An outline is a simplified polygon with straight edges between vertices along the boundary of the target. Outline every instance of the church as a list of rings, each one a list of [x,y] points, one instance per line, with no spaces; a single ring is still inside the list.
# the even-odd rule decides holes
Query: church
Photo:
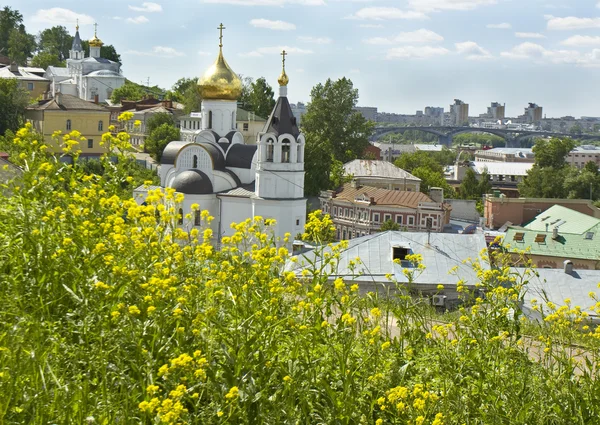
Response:
[[[238,223],[257,216],[276,220],[274,236],[283,239],[287,232],[293,237],[304,230],[306,211],[306,199],[304,195],[304,158],[305,140],[299,129],[287,98],[287,87],[289,80],[285,70],[285,50],[283,54],[283,67],[279,80],[279,97],[272,112],[258,136],[255,144],[245,144],[243,135],[236,129],[237,100],[241,94],[242,81],[226,62],[223,53],[222,32],[224,28],[221,23],[220,32],[219,54],[215,62],[197,82],[202,95],[200,130],[193,141],[172,141],[166,147],[163,153],[159,170],[162,188],[172,188],[186,197],[179,211],[181,226],[187,230],[200,226],[200,214],[192,214],[192,204],[198,204],[201,210],[207,210],[214,219],[210,225],[217,240],[235,233],[229,226],[234,222]],[[134,191],[134,197],[140,203],[145,201],[148,191],[156,188],[141,186]]]
[[[101,50],[103,43],[97,36],[97,27],[94,33],[94,37],[89,41],[89,56],[85,57],[79,32],[79,26],[77,26],[66,68],[62,67],[48,66],[44,77],[50,80],[49,92],[52,98],[57,93],[73,95],[81,99],[98,103],[103,103],[112,96],[112,91],[125,85],[125,78],[121,73],[121,64],[101,57]]]

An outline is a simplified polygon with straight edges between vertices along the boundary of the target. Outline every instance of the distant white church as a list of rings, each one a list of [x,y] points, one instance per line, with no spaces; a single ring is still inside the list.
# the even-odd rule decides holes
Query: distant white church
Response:
[[[44,77],[50,80],[50,94],[53,98],[57,92],[73,95],[88,101],[104,102],[112,96],[112,92],[125,84],[125,78],[121,73],[121,65],[117,62],[102,58],[100,53],[103,42],[98,38],[95,30],[94,36],[89,42],[90,49],[89,56],[85,57],[79,33],[78,25],[76,31],[66,68],[49,66],[46,71]]]
[[[238,76],[228,65],[223,56],[221,42],[218,58],[198,82],[202,95],[200,132],[196,136],[194,141],[174,141],[168,144],[163,153],[159,172],[162,188],[170,187],[186,196],[180,212],[180,225],[187,229],[200,225],[199,213],[186,220],[185,215],[191,213],[191,205],[197,203],[201,210],[208,210],[215,219],[211,224],[214,236],[219,239],[233,234],[230,224],[258,216],[275,219],[277,223],[274,230],[275,236],[282,239],[287,232],[293,237],[304,230],[306,211],[306,200],[304,196],[304,156],[305,140],[299,129],[287,98],[287,85],[289,81],[285,71],[285,51],[282,72],[279,78],[279,98],[255,145],[245,144],[243,136],[236,128],[237,99],[241,93],[242,85]],[[149,188],[141,186],[134,191],[134,196],[140,204],[146,199]]]

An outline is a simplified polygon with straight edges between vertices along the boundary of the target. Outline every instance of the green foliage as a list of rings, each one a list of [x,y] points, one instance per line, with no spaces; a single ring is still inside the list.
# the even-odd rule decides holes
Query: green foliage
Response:
[[[56,26],[42,30],[38,35],[38,46],[41,53],[54,56],[59,63],[69,58],[69,52],[72,46],[74,37],[70,35],[67,29],[63,26]]]
[[[9,40],[12,30],[18,29],[20,25],[23,21],[23,15],[17,10],[13,10],[10,6],[5,6],[0,12],[0,54],[8,55],[9,45]]]
[[[382,232],[387,231],[397,231],[401,230],[401,228],[399,224],[394,221],[390,219],[384,222],[383,222],[379,230]]]
[[[404,153],[393,163],[398,167],[407,171],[421,179],[420,190],[424,193],[429,193],[429,189],[433,187],[439,187],[443,189],[445,198],[453,198],[455,195],[455,191],[447,182],[444,176],[444,168],[438,159],[447,160],[449,150],[445,150],[440,153],[436,152],[417,151],[413,153]]]
[[[22,89],[16,79],[0,79],[0,135],[2,135],[8,130],[16,131],[23,123],[25,109],[29,102],[29,96],[27,92]]]
[[[403,153],[394,163],[397,167],[414,174],[413,171],[417,168],[426,168],[431,170],[436,173],[443,174],[443,168],[439,161],[430,152],[422,151],[418,151],[411,153]]]
[[[145,151],[150,154],[152,158],[159,162],[162,156],[164,149],[169,142],[181,139],[180,138],[180,130],[173,125],[168,123],[163,123],[152,131],[145,141]]]
[[[275,105],[274,92],[271,86],[266,81],[265,77],[261,77],[252,83],[252,89],[249,98],[251,110],[250,110],[260,117],[268,118],[272,111]]]
[[[468,168],[462,181],[459,190],[460,199],[476,200],[481,201],[483,195],[490,192],[492,188],[487,170],[482,173],[478,180],[474,171],[470,168]]]
[[[566,158],[569,153],[576,145],[572,139],[564,139],[553,138],[549,139],[538,139],[533,148],[533,152],[535,155],[535,164],[539,167],[552,167],[558,169],[563,167],[566,163]]]
[[[20,25],[18,29],[11,30],[8,41],[8,55],[12,61],[16,62],[18,65],[25,66],[27,65],[27,59],[31,57],[36,48],[35,36],[27,33],[24,26]]]
[[[242,83],[242,90],[238,102],[239,105],[242,109],[250,111],[252,110],[252,102],[251,98],[252,94],[253,78],[249,77],[245,77],[241,74],[238,75]]]
[[[136,101],[141,100],[145,96],[146,92],[140,85],[127,81],[126,81],[124,85],[119,88],[115,89],[112,93],[111,100],[114,103],[119,103],[123,100],[127,100]]]
[[[420,190],[424,193],[429,193],[429,190],[434,187],[442,188],[444,191],[444,198],[455,198],[455,191],[447,182],[443,174],[433,170],[430,168],[424,166],[415,168],[412,172],[413,175],[421,179]]]
[[[146,125],[146,133],[150,134],[157,128],[163,124],[167,124],[171,126],[175,127],[175,123],[174,118],[172,114],[167,112],[163,112],[154,114],[147,120]]]
[[[180,78],[172,87],[171,99],[181,103],[184,105],[184,113],[188,114],[194,111],[198,111],[200,110],[202,98],[197,85],[197,78]]]
[[[32,66],[37,67],[44,69],[47,69],[47,67],[52,66],[61,67],[65,66],[65,62],[61,61],[58,56],[52,53],[42,51],[33,57],[32,62]]]
[[[353,110],[358,100],[358,91],[349,79],[343,78],[336,81],[329,79],[323,84],[316,85],[311,92],[311,101],[302,120],[303,130],[306,138],[305,163],[306,174],[305,181],[305,192],[313,195],[318,194],[320,190],[330,188],[332,180],[331,175],[334,170],[334,160],[345,162],[361,157],[369,143],[368,140],[375,124],[368,121],[360,114]]]

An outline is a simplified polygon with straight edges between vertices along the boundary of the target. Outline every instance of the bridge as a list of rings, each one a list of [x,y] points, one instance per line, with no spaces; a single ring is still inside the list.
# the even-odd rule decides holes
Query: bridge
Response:
[[[506,142],[506,147],[521,147],[521,143],[527,139],[534,137],[547,137],[570,138],[581,140],[599,140],[600,136],[583,134],[579,135],[544,131],[536,131],[505,129],[491,129],[475,127],[426,126],[410,126],[406,127],[376,127],[371,140],[376,142],[389,134],[396,133],[403,133],[407,131],[419,131],[437,135],[440,144],[446,146],[451,146],[454,136],[465,133],[485,133],[495,135],[503,138]]]

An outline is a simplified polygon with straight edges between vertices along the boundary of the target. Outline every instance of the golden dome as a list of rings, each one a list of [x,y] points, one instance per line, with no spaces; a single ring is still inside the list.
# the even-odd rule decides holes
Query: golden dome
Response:
[[[278,82],[281,87],[287,86],[289,82],[289,78],[286,73],[284,68],[278,79]]]
[[[103,46],[103,42],[97,37],[97,24],[94,24],[95,28],[94,36],[93,38],[89,40],[89,45],[93,47],[101,47]]]
[[[221,49],[218,58],[214,63],[204,74],[198,81],[199,91],[203,99],[224,100],[237,100],[241,94],[242,90],[242,82],[238,76],[229,66],[223,56]]]

